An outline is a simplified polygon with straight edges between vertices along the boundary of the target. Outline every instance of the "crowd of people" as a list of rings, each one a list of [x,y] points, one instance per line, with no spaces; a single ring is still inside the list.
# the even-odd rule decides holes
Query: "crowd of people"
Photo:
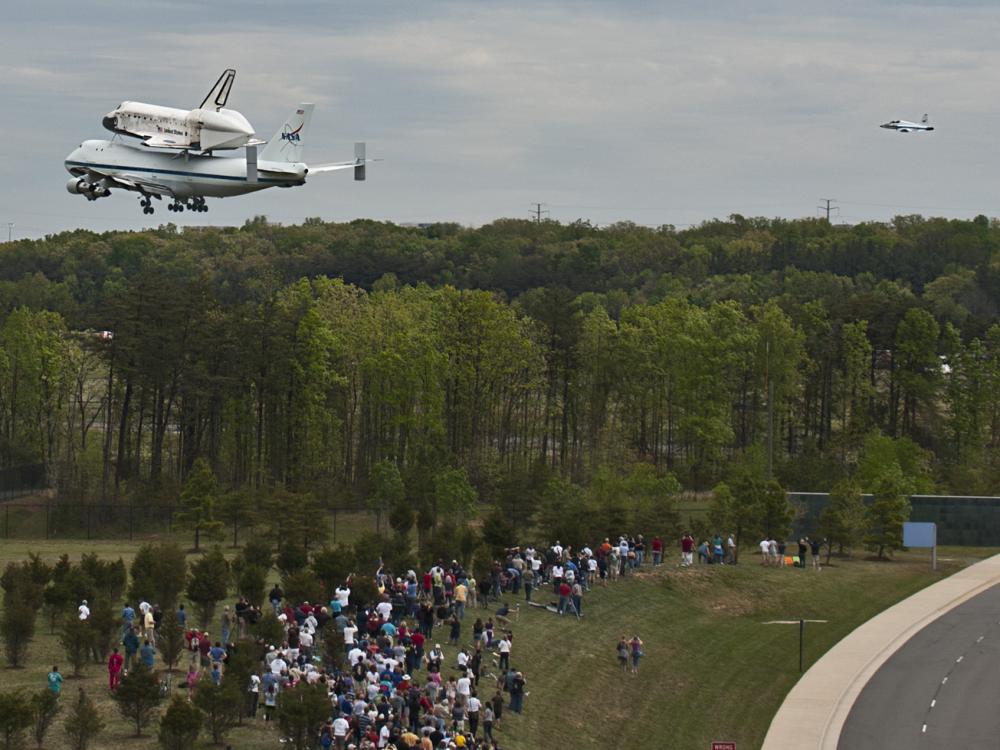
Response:
[[[267,594],[267,604],[283,628],[280,643],[258,643],[264,658],[246,686],[246,714],[265,722],[273,721],[283,693],[301,682],[323,685],[331,700],[331,715],[320,730],[320,746],[340,750],[395,748],[496,750],[505,712],[522,713],[529,693],[527,677],[516,664],[515,627],[521,609],[514,599],[523,595],[525,606],[542,607],[558,615],[584,616],[584,598],[593,588],[630,575],[645,564],[648,551],[655,565],[662,565],[664,546],[659,536],[648,543],[639,535],[576,550],[559,542],[538,550],[531,546],[510,548],[478,579],[455,560],[440,561],[421,573],[410,569],[397,575],[381,566],[375,574],[378,601],[361,603],[352,598],[351,577],[337,587],[326,604],[290,601],[277,583]],[[191,626],[183,604],[176,611],[189,655],[184,685],[192,697],[203,674],[220,684],[236,643],[251,633],[262,612],[242,597],[221,612],[219,638]],[[124,673],[138,660],[153,668],[163,611],[143,600],[134,609],[128,602],[123,606],[121,652],[116,648],[108,661],[109,690],[116,690]],[[638,635],[619,644],[619,659],[625,653],[626,670],[638,673],[643,644]],[[344,654],[333,659],[320,648],[330,627],[341,633]],[[90,615],[85,601],[80,608],[81,619]],[[450,656],[441,644],[446,639]]]
[[[531,546],[509,548],[479,580],[454,559],[447,564],[440,560],[421,574],[409,569],[397,576],[383,566],[374,573],[377,602],[359,602],[352,598],[351,577],[335,588],[327,605],[291,601],[276,583],[267,595],[267,604],[282,628],[280,643],[256,643],[264,657],[245,687],[247,716],[273,721],[283,693],[301,682],[323,685],[331,700],[331,714],[319,733],[322,747],[340,750],[395,748],[495,750],[504,712],[522,713],[528,692],[525,672],[512,666],[515,639],[513,627],[521,607],[510,600],[523,595],[526,606],[542,607],[558,615],[584,616],[584,597],[596,587],[633,574],[645,564],[648,551],[654,567],[664,564],[665,546],[659,535],[647,543],[642,535],[575,549],[558,542],[538,550]],[[219,638],[190,625],[183,603],[175,610],[190,655],[184,685],[192,697],[203,674],[219,685],[236,643],[249,635],[263,611],[242,597],[221,612]],[[114,692],[133,663],[140,661],[153,669],[163,611],[143,600],[134,608],[127,603],[123,606],[121,648],[115,648],[108,659],[109,689]],[[689,532],[680,539],[680,567],[692,566],[697,551],[699,564],[734,564],[737,559],[735,535],[717,536],[698,545]],[[768,536],[759,545],[763,565],[805,565],[806,553],[811,552],[813,567],[819,570],[820,540],[799,539],[797,555],[785,556],[787,545]],[[631,638],[622,635],[615,647],[622,672],[638,674],[644,643],[637,633]],[[323,654],[320,645],[328,629],[335,628],[343,641],[343,655]],[[48,677],[50,689],[58,693],[62,680],[56,666]],[[87,601],[77,608],[81,621],[91,615]],[[447,657],[441,643],[445,633],[452,655]]]

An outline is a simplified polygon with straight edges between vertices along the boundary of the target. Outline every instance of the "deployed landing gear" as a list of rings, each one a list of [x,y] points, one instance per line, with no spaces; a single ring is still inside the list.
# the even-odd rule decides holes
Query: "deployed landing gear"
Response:
[[[151,204],[151,200],[149,196],[144,197],[140,198],[140,204],[142,208],[144,214],[153,214],[154,210]]]
[[[178,212],[182,212],[185,207],[184,203],[179,200],[175,199],[172,204],[168,204],[167,209],[170,211]]]
[[[204,197],[199,197],[190,199],[186,205],[188,210],[198,212],[207,212],[208,208]]]

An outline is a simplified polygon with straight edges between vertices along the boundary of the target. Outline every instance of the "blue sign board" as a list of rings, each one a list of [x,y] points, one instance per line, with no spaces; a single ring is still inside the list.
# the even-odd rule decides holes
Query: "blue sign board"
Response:
[[[932,548],[936,547],[936,524],[929,522],[903,522],[903,544],[906,547],[923,548]]]

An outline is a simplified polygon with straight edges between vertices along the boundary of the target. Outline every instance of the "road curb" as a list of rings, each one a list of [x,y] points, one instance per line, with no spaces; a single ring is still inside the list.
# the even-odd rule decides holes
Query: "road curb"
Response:
[[[784,701],[772,721],[761,750],[836,750],[844,723],[861,691],[879,668],[916,633],[942,615],[992,586],[1000,583],[1000,554],[973,565],[919,591],[860,625],[823,655],[799,680]]]

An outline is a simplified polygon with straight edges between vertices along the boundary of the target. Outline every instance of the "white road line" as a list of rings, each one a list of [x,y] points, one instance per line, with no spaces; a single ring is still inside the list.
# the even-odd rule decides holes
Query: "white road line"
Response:
[[[946,684],[948,680],[948,676],[944,677],[941,684]]]
[[[963,660],[964,656],[961,656],[956,659],[956,663],[960,663]]]
[[[927,725],[925,722],[922,727],[922,733],[926,733],[927,729]]]
[[[984,636],[980,636],[977,640],[976,642],[979,643],[984,639]]]
[[[930,708],[932,709],[935,707],[936,703],[936,699],[933,699],[930,704]]]

